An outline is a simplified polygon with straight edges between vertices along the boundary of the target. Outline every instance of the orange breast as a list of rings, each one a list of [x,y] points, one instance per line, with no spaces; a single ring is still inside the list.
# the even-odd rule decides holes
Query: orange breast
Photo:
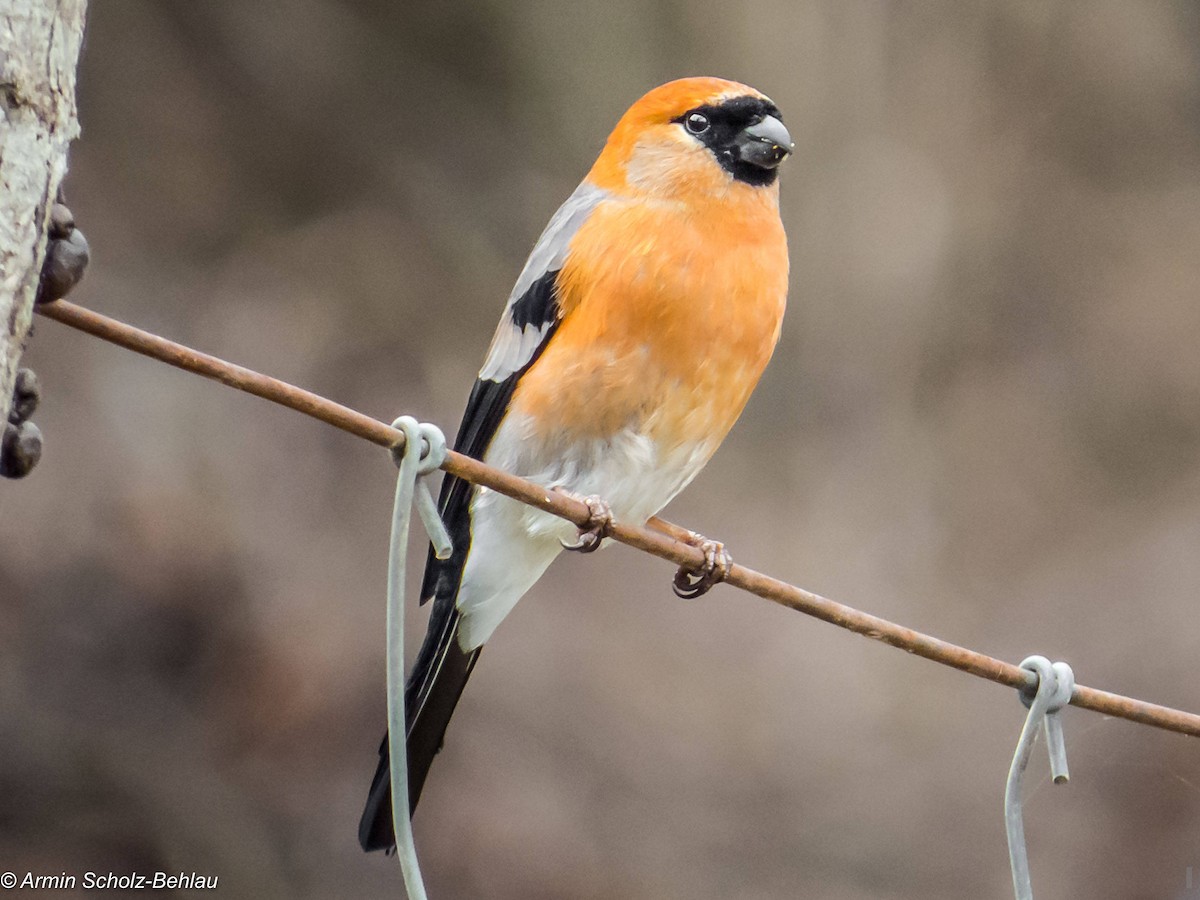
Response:
[[[551,444],[606,437],[631,427],[664,448],[710,442],[714,448],[734,424],[766,365],[778,338],[786,299],[788,267],[786,241],[778,215],[776,191],[732,185],[729,196],[703,204],[614,199],[598,208],[576,235],[560,278],[561,325],[540,358],[522,378],[513,398],[513,411],[528,414],[539,439]]]

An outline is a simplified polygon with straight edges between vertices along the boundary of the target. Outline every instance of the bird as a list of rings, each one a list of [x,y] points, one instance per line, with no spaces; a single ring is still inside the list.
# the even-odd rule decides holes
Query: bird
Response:
[[[780,111],[768,97],[745,84],[707,76],[674,80],[646,92],[620,118],[587,176],[550,219],[515,282],[472,391],[454,444],[455,450],[586,503],[589,522],[581,527],[448,474],[440,487],[439,508],[455,547],[447,560],[428,555],[420,602],[433,601],[427,631],[405,688],[410,811],[412,815],[458,700],[488,638],[563,549],[591,552],[601,545],[613,521],[644,524],[695,478],[735,423],[778,343],[788,290],[788,250],[779,208],[778,166],[794,149]],[[358,831],[365,851],[394,847],[387,734]],[[676,584],[678,593],[695,595],[724,576],[731,562],[722,544],[691,534],[706,564]]]

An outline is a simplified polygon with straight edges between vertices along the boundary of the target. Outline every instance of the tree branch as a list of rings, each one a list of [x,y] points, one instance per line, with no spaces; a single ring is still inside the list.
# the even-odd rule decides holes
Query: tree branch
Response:
[[[37,310],[44,316],[133,351],[303,413],[384,447],[403,446],[404,434],[368,416],[300,388],[60,300],[42,305]],[[725,579],[727,584],[861,635],[985,679],[1020,689],[1036,689],[1037,675],[1012,664],[896,624],[736,564]],[[452,474],[583,526],[590,516],[587,505],[451,450],[440,468]],[[1200,738],[1200,715],[1076,684],[1071,705]],[[703,553],[687,542],[690,531],[654,516],[645,527],[615,522],[610,536],[617,541],[693,570],[703,562]]]
[[[46,251],[50,208],[66,171],[69,144],[79,133],[75,99],[76,71],[84,27],[87,0],[0,0],[0,426],[8,420],[19,362],[31,323],[38,282]]]

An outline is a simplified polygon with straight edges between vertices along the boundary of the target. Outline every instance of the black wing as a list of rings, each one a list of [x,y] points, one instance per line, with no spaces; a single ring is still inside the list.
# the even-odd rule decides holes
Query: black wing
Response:
[[[474,489],[470,483],[448,474],[442,482],[438,506],[453,543],[453,552],[447,560],[438,560],[430,547],[421,591],[422,603],[434,600],[427,631],[405,689],[410,812],[414,812],[435,754],[440,750],[448,723],[480,651],[465,653],[457,641],[459,615],[456,601],[471,542],[471,500]],[[482,459],[505,415],[519,379],[536,362],[558,326],[560,311],[556,294],[557,271],[540,276],[506,312],[512,327],[522,332],[527,326],[541,330],[540,340],[525,364],[502,380],[478,379],[469,398],[453,449],[476,459]],[[386,733],[380,751],[381,757],[360,824],[359,839],[365,851],[394,847],[390,786],[388,738]]]

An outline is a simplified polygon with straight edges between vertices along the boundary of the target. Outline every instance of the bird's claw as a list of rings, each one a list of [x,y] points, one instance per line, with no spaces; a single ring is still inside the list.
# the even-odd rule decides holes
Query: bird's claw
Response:
[[[706,538],[692,531],[688,543],[704,552],[704,561],[700,569],[690,569],[681,565],[673,579],[673,592],[682,599],[693,599],[701,596],[727,577],[732,566],[732,560],[723,543]]]
[[[613,522],[613,516],[611,508],[607,502],[598,496],[594,495],[583,496],[560,488],[555,488],[555,492],[586,505],[589,511],[588,523],[579,527],[578,539],[574,544],[559,540],[564,549],[583,553],[592,553],[600,547],[604,538],[608,536]]]

